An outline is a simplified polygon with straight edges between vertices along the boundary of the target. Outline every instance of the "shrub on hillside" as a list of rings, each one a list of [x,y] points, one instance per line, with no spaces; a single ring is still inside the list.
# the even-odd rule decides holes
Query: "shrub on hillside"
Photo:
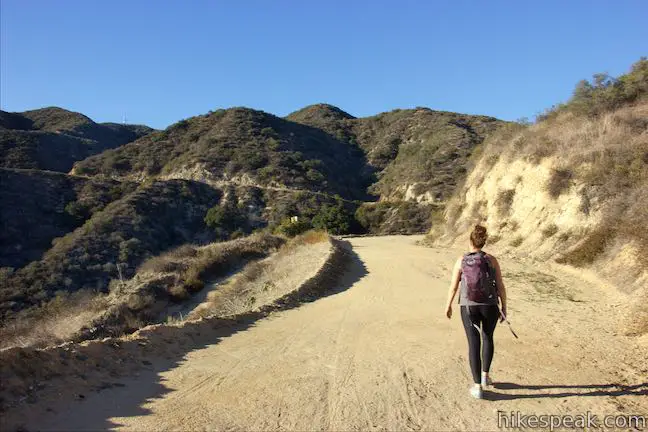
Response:
[[[206,225],[211,228],[216,229],[229,229],[235,227],[239,217],[238,213],[235,207],[231,205],[216,205],[208,210],[204,219]]]
[[[440,208],[427,204],[422,204],[410,201],[396,201],[393,202],[364,203],[355,211],[355,217],[365,232],[376,234],[409,234],[422,233],[428,231],[431,227],[433,218],[439,221],[441,217]]]
[[[307,219],[303,217],[300,217],[295,221],[291,219],[286,219],[279,225],[275,228],[275,232],[282,234],[288,237],[294,237],[301,234],[306,232],[312,228],[311,222]]]
[[[613,241],[617,234],[615,227],[606,224],[598,228],[591,232],[573,248],[568,251],[555,261],[576,266],[582,266],[593,263],[599,256],[605,252],[607,246]]]
[[[313,228],[331,233],[336,235],[349,233],[353,223],[353,217],[345,208],[342,202],[340,201],[334,206],[324,205],[312,219],[312,224]]]
[[[648,59],[643,57],[633,65],[630,72],[617,78],[612,77],[605,73],[594,74],[592,80],[582,80],[576,85],[572,97],[567,103],[556,106],[537,118],[541,120],[546,120],[553,117],[562,112],[568,111],[578,115],[597,116],[648,97]]]
[[[498,212],[502,216],[507,216],[510,212],[514,197],[515,197],[515,189],[508,189],[506,190],[502,190],[499,192],[495,202]]]
[[[565,191],[569,188],[573,174],[571,170],[567,169],[557,169],[552,171],[549,181],[546,187],[547,191],[552,198],[556,199]]]

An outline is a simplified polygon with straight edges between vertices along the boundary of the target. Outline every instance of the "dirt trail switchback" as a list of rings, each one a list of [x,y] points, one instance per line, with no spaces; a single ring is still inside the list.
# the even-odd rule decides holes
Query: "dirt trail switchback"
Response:
[[[121,379],[121,385],[88,395],[82,400],[64,401],[50,408],[34,407],[34,415],[26,421],[25,428],[68,430],[113,428],[138,431],[185,430],[498,430],[498,411],[528,414],[583,414],[589,411],[600,418],[608,414],[648,414],[648,353],[644,344],[616,333],[615,325],[623,298],[615,290],[591,278],[586,281],[579,272],[561,267],[499,257],[510,298],[509,318],[520,339],[516,341],[505,325],[498,324],[495,334],[495,355],[491,372],[496,385],[483,400],[471,399],[467,390],[471,382],[467,358],[467,344],[456,304],[451,321],[443,313],[452,264],[463,251],[459,249],[425,248],[414,243],[422,237],[394,236],[350,239],[355,255],[338,292],[290,310],[275,313],[207,346],[190,351],[173,368],[165,368],[161,358],[135,378]]]

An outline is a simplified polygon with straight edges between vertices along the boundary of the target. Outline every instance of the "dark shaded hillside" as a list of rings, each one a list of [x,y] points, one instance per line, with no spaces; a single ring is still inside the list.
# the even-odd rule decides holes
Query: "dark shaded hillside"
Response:
[[[395,200],[420,200],[428,202],[444,201],[449,197],[458,181],[465,176],[467,160],[473,149],[483,141],[486,136],[506,123],[491,117],[459,114],[432,110],[425,108],[398,110],[365,118],[356,118],[330,105],[320,104],[310,106],[289,115],[287,119],[319,128],[352,145],[356,145],[363,149],[370,165],[380,171],[378,182],[371,187],[371,191],[382,199]]]
[[[0,129],[17,130],[32,130],[33,121],[29,119],[18,113],[7,112],[0,110]]]
[[[134,192],[98,211],[80,227],[56,241],[53,247],[44,254],[42,258],[9,275],[0,288],[0,317],[4,321],[14,312],[48,301],[57,291],[75,292],[81,290],[107,290],[109,281],[117,276],[116,263],[124,263],[123,271],[128,278],[143,260],[180,244],[214,239],[213,231],[207,228],[203,219],[208,209],[220,201],[220,192],[202,183],[180,180],[144,184]]]
[[[348,113],[334,106],[326,104],[314,104],[292,113],[285,118],[294,122],[311,126],[318,128],[332,135],[342,141],[357,144],[357,140],[353,128],[356,123],[356,118]]]
[[[151,176],[188,177],[205,181],[232,181],[237,183],[310,190],[340,195],[346,198],[364,199],[369,181],[364,154],[360,148],[349,145],[316,128],[291,122],[263,112],[242,108],[218,111],[179,122],[164,131],[154,133],[128,145],[95,156],[76,164],[74,170],[76,174],[133,177]]]
[[[74,177],[54,172],[34,170],[21,170],[0,168],[0,225],[3,229],[0,233],[0,267],[9,267],[18,268],[40,258],[44,252],[50,248],[54,239],[61,237],[83,224],[91,215],[103,209],[107,204],[120,198],[135,189],[136,184],[109,180]]]
[[[150,127],[135,125],[121,125],[113,123],[97,124],[84,115],[53,107],[19,113],[0,112],[0,167],[31,169],[41,169],[64,172],[69,171],[75,161],[81,160],[110,148],[114,148],[135,140],[151,132]]]

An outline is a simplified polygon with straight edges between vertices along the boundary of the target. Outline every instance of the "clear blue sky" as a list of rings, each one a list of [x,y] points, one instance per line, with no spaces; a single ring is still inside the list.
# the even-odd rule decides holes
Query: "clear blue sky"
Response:
[[[178,1],[0,0],[1,65],[0,104],[3,110],[18,111],[53,105],[84,113],[97,121],[121,121],[125,111],[128,121],[163,128],[180,119],[231,106],[247,106],[283,116],[306,105],[322,102],[333,104],[359,117],[399,108],[425,106],[435,109],[490,115],[509,120],[533,116],[545,108],[568,98],[576,82],[597,72],[624,73],[641,55],[648,55],[648,0],[477,1],[295,0]]]

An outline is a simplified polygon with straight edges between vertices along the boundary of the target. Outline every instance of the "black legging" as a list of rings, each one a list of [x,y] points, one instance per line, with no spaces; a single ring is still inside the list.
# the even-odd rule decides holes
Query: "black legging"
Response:
[[[470,365],[473,377],[475,383],[481,383],[481,371],[488,372],[493,358],[494,350],[493,334],[499,317],[499,310],[497,305],[480,305],[476,306],[461,306],[461,316],[468,340]],[[483,350],[480,357],[480,348],[481,342],[479,329],[480,325],[484,335],[483,346]],[[482,366],[482,357],[483,359],[483,369]]]

